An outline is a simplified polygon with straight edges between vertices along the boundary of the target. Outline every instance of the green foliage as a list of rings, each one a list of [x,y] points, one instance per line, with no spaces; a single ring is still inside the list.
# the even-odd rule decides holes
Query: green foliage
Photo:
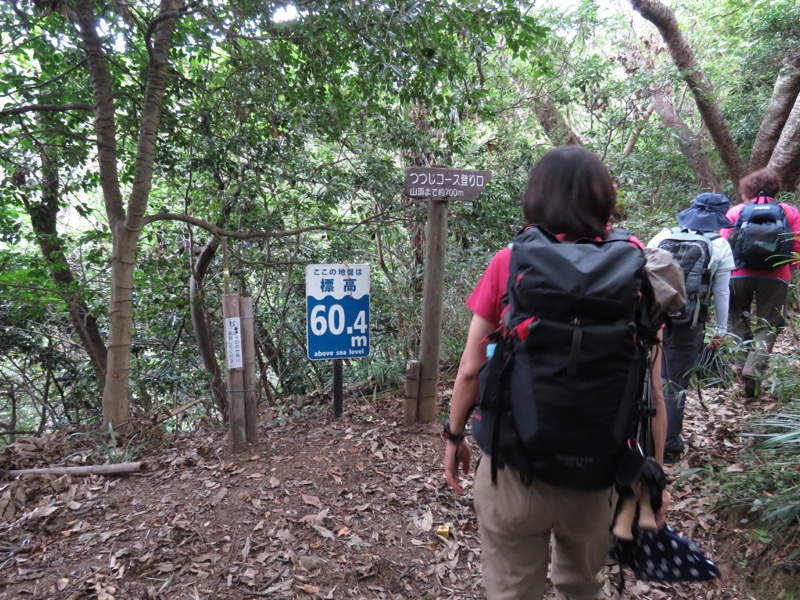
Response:
[[[800,401],[795,399],[782,404],[782,412],[756,416],[749,422],[750,434],[756,441],[752,449],[752,458],[755,468],[731,476],[721,489],[730,503],[747,508],[747,515],[742,522],[758,524],[758,531],[762,531],[762,538],[785,532],[787,527],[797,527],[800,522]]]
[[[414,163],[492,170],[492,180],[478,200],[450,204],[441,351],[442,371],[452,375],[458,363],[470,316],[463,304],[492,254],[509,242],[523,223],[519,203],[530,166],[551,146],[536,112],[547,95],[584,144],[604,158],[618,183],[623,224],[646,242],[696,195],[697,182],[669,129],[651,116],[631,152],[624,149],[647,106],[650,85],[666,88],[685,122],[700,134],[717,172],[723,172],[678,74],[664,53],[655,52],[652,69],[634,68],[629,49],[642,41],[628,32],[628,18],[587,1],[545,11],[511,0],[450,3],[372,3],[339,1],[300,5],[296,18],[276,23],[273,4],[243,0],[208,6],[177,21],[148,213],[180,213],[233,231],[271,233],[268,239],[227,239],[233,287],[253,296],[267,384],[276,399],[326,387],[331,380],[329,363],[310,363],[306,356],[304,265],[319,262],[368,262],[372,268],[371,357],[350,363],[344,374],[349,383],[379,390],[401,383],[406,361],[418,353],[425,204],[402,198],[404,168]],[[32,243],[36,239],[25,206],[40,203],[47,171],[59,174],[59,238],[77,282],[71,290],[86,302],[105,330],[111,236],[106,227],[95,159],[93,113],[88,109],[0,115],[0,167],[5,185],[0,187],[0,238],[3,248],[0,288],[10,299],[8,322],[19,328],[6,344],[45,373],[52,363],[73,378],[65,393],[98,399],[101,382],[91,381],[79,343],[62,313],[70,295],[56,286]],[[192,225],[164,219],[145,227],[140,234],[133,305],[132,397],[137,411],[162,410],[208,394],[208,377],[198,359],[188,295],[190,271],[211,234]],[[680,9],[703,66],[709,70],[738,144],[746,151],[755,134],[783,54],[797,38],[796,7],[790,2],[730,2],[723,5],[686,2]],[[61,15],[35,11],[25,2],[0,7],[0,92],[7,101],[0,110],[34,104],[93,104],[91,81],[72,24]],[[148,54],[141,35],[157,10],[156,1],[104,7],[103,32],[115,101],[120,178],[127,193],[133,180]],[[218,360],[222,362],[222,258],[218,250],[207,271],[202,292]],[[776,375],[782,398],[794,393],[788,378]],[[56,353],[59,361],[43,361],[44,348]]]

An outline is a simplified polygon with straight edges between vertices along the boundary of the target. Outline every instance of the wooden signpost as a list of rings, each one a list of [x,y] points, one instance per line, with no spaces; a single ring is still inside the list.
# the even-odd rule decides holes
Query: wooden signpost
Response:
[[[223,306],[225,345],[227,368],[229,442],[231,451],[235,453],[245,451],[248,445],[257,443],[258,439],[257,420],[258,420],[255,363],[253,308],[252,297],[242,297],[230,291],[230,277],[227,256],[227,239],[223,237],[223,273],[224,283]]]
[[[428,218],[427,223],[421,337],[419,360],[410,362],[407,368],[405,415],[405,424],[411,424],[417,421],[432,422],[436,415],[436,398],[439,370],[438,366],[440,344],[445,252],[446,248],[448,204],[449,200],[476,200],[491,177],[491,171],[462,170],[436,167],[413,167],[406,170],[405,194],[410,197],[428,200]]]

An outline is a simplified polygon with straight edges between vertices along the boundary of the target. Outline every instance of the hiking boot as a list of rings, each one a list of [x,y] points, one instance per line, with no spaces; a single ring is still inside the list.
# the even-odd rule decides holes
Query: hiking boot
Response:
[[[744,387],[745,397],[749,399],[755,399],[759,397],[760,393],[760,388],[758,380],[754,376],[750,375],[742,375],[741,377]]]
[[[672,465],[678,462],[681,458],[683,454],[683,450],[671,450],[665,449],[664,454],[664,465]]]

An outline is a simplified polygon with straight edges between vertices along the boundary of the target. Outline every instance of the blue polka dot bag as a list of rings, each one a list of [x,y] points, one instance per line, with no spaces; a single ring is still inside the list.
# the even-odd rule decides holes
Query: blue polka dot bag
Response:
[[[700,553],[696,543],[680,536],[667,526],[662,527],[658,532],[643,529],[634,524],[632,541],[615,539],[614,554],[619,564],[630,568],[637,579],[645,581],[680,582],[692,582],[705,581],[720,578],[721,574],[715,563]]]

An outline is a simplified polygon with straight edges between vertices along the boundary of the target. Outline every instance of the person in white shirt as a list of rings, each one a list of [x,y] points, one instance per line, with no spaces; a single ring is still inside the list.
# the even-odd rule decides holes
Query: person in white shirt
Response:
[[[685,450],[685,443],[681,436],[687,391],[691,373],[697,363],[705,342],[705,326],[707,306],[701,303],[696,323],[667,323],[664,336],[664,363],[663,368],[667,414],[667,437],[665,447],[665,464],[677,461]],[[735,267],[731,246],[725,238],[718,236],[712,236],[709,266],[711,293],[713,300],[715,320],[714,334],[708,344],[715,349],[727,332],[730,298],[730,276]],[[716,232],[733,224],[725,217],[731,203],[725,195],[714,193],[702,193],[695,198],[690,206],[676,216],[681,231],[701,235]],[[648,243],[647,247],[657,247],[676,233],[674,228],[665,228]]]

